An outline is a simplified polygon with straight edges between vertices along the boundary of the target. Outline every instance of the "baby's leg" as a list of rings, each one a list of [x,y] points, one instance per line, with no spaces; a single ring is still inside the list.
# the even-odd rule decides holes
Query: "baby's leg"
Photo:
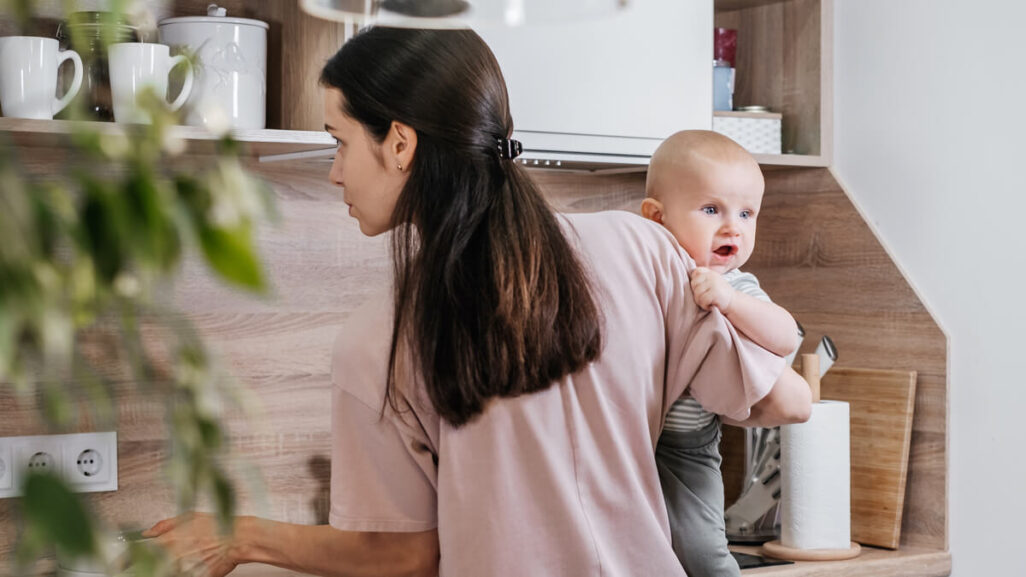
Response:
[[[661,483],[668,510],[673,548],[689,577],[737,577],[741,574],[737,563],[729,553],[725,534],[723,481],[719,467],[721,460],[718,446],[720,438],[719,421],[715,421],[703,430],[691,432],[664,430],[657,445],[656,458]]]

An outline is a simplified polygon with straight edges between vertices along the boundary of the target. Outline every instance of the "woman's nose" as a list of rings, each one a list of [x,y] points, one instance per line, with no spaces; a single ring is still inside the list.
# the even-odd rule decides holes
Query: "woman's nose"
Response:
[[[337,158],[332,161],[331,169],[329,171],[329,180],[334,184],[340,186],[342,185],[342,170]]]

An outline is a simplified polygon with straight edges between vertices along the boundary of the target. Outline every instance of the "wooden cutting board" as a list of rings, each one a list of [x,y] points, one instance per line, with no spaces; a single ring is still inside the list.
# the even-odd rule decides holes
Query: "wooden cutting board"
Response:
[[[851,539],[857,543],[894,549],[899,546],[912,425],[916,383],[916,372],[835,367],[821,379],[821,395],[823,399],[846,401],[850,404],[851,466]]]

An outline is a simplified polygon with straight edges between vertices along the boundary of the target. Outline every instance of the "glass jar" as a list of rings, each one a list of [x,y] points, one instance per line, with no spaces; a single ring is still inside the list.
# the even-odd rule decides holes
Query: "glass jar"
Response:
[[[114,121],[107,57],[107,46],[113,43],[138,41],[137,29],[122,16],[115,17],[114,13],[87,11],[72,13],[66,22],[62,22],[57,31],[61,49],[73,48],[82,58],[84,70],[82,86],[74,101],[57,118],[68,118],[77,112],[83,114],[86,120]],[[62,69],[58,76],[60,85],[70,84],[71,76]]]

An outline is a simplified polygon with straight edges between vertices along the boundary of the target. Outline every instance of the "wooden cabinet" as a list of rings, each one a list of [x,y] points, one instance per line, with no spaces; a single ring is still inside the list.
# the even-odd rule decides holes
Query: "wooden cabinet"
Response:
[[[833,0],[715,0],[715,26],[736,29],[738,37],[734,106],[761,105],[782,114],[782,155],[755,155],[763,165],[815,166],[824,167],[832,164]]]

